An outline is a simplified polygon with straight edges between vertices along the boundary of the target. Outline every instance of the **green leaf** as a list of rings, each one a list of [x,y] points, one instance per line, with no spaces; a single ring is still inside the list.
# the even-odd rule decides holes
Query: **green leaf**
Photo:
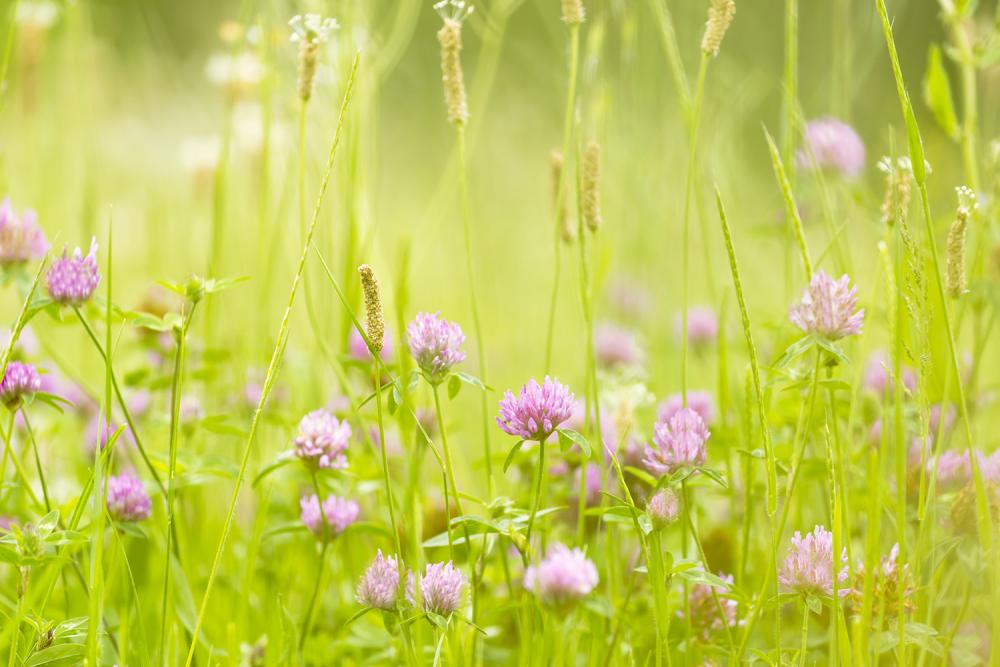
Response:
[[[695,469],[704,474],[720,486],[724,488],[728,488],[728,483],[723,473],[714,469],[705,467],[696,467]]]
[[[23,663],[23,667],[35,667],[44,666],[53,667],[60,665],[80,664],[82,656],[86,654],[86,645],[76,643],[66,643],[53,645],[33,654]]]
[[[274,461],[263,468],[254,479],[252,485],[254,487],[258,486],[261,481],[273,472],[290,463],[296,459],[296,455],[294,450],[286,450],[278,455]]]
[[[787,365],[813,348],[816,343],[816,339],[810,336],[804,336],[788,346],[779,358],[774,364],[774,368],[781,368]]]
[[[929,49],[928,54],[927,68],[923,83],[923,94],[924,100],[941,129],[953,140],[958,140],[960,132],[959,124],[953,103],[951,88],[947,71],[943,65],[941,51],[937,44],[932,44]]]
[[[484,384],[482,380],[475,376],[465,372],[459,371],[454,371],[452,374],[453,377],[458,377],[461,381],[474,386],[478,388],[482,391],[493,391],[493,389],[487,385]]]
[[[576,444],[580,448],[586,461],[592,459],[592,449],[589,443],[585,437],[579,433],[571,429],[557,429],[559,436],[560,444],[564,451],[568,450],[572,444]]]
[[[447,388],[449,399],[454,399],[460,391],[462,387],[462,379],[456,374],[452,374],[449,379]]]
[[[505,460],[503,467],[503,471],[506,473],[513,462],[517,454],[520,450],[526,441],[524,440],[519,440],[510,450]]]
[[[821,600],[817,597],[812,595],[808,595],[805,600],[806,607],[813,613],[818,615],[822,613],[822,604]]]

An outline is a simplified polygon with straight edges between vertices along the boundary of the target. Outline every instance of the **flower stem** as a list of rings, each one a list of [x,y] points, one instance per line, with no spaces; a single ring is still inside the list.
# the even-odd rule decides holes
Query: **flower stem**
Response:
[[[48,491],[44,473],[39,454],[36,440],[26,411],[22,406],[21,413],[31,443],[39,479],[42,491],[45,509],[47,513],[52,511],[52,507]]]
[[[309,601],[302,622],[302,629],[300,635],[299,648],[300,654],[306,643],[310,629],[313,614],[321,586],[326,554],[332,537],[328,520],[323,503],[323,499],[316,472],[312,470],[311,480],[320,510],[322,547],[320,552],[314,584],[311,591]]]
[[[806,660],[808,649],[809,610],[803,603],[803,618],[801,634],[801,646],[799,658],[799,665],[802,667],[806,664]]]
[[[169,436],[169,454],[167,492],[167,522],[165,539],[167,546],[165,553],[163,590],[161,608],[161,626],[159,652],[162,660],[165,656],[165,651],[167,630],[172,624],[172,619],[168,622],[168,601],[170,593],[171,547],[179,549],[179,545],[174,544],[175,531],[174,522],[175,485],[178,435],[179,429],[179,414],[180,392],[184,363],[186,334],[197,304],[193,304],[186,315],[179,330],[175,332],[177,345],[171,384],[171,406]]]
[[[459,152],[459,185],[461,201],[466,270],[476,343],[480,379],[485,385],[487,382],[487,364],[475,283],[475,276],[473,270],[471,228],[467,179],[467,166],[465,125],[459,123],[456,127]],[[490,438],[491,427],[486,392],[481,390],[480,399],[483,427],[483,443],[484,449],[487,496],[491,500],[493,496],[493,480]]]
[[[536,472],[535,485],[532,505],[526,532],[526,539],[530,548],[530,541],[536,514],[538,510],[542,486],[545,475],[545,445],[544,440],[539,439],[538,444],[539,448],[538,467]]]
[[[547,374],[551,367],[551,361],[561,268],[561,239],[560,218],[562,211],[562,204],[566,188],[566,160],[569,154],[573,123],[573,112],[575,104],[579,55],[579,23],[569,25],[570,37],[569,74],[564,119],[562,153],[565,163],[560,173],[556,193],[553,228],[554,242],[554,270],[553,285],[549,307],[544,370]]]

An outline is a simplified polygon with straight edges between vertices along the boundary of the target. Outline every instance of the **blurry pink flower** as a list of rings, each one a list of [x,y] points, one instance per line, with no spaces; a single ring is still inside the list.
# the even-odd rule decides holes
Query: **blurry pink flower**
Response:
[[[332,495],[328,496],[323,502],[321,510],[318,497],[314,494],[300,498],[301,520],[316,537],[324,537],[328,531],[323,528],[324,520],[334,537],[338,536],[357,520],[361,509],[356,502]]]
[[[626,328],[609,323],[605,323],[597,327],[594,334],[595,353],[598,366],[605,369],[611,369],[634,366],[640,362],[640,353],[635,334]]]
[[[524,581],[525,588],[533,593],[546,603],[559,606],[573,603],[589,594],[597,585],[599,580],[597,569],[581,549],[570,549],[563,544],[557,543],[550,547],[545,557],[539,564],[530,566],[525,570]]]
[[[798,158],[800,165],[807,168],[811,167],[810,153],[818,167],[833,169],[850,178],[856,178],[864,168],[866,155],[864,144],[854,129],[843,121],[830,117],[825,117],[808,122],[804,131],[805,151],[800,151]]]
[[[687,331],[689,344],[695,348],[706,347],[714,343],[717,338],[719,330],[719,322],[715,311],[708,307],[700,306],[688,308]],[[683,328],[683,319],[682,314],[677,314],[675,321],[675,328],[676,333],[679,339]]]

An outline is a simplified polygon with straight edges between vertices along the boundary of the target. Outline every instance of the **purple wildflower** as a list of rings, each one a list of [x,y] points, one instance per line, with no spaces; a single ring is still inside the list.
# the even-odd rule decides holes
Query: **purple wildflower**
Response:
[[[357,601],[364,606],[389,611],[395,610],[399,588],[400,576],[397,560],[395,556],[384,557],[380,549],[376,556],[363,575],[359,583],[356,594]]]
[[[324,500],[321,509],[317,496],[314,494],[300,498],[301,520],[313,534],[319,537],[329,532],[323,528],[324,518],[328,528],[332,530],[333,536],[338,536],[358,519],[360,508],[356,502],[331,495]]]
[[[346,451],[352,433],[350,425],[345,421],[341,421],[323,408],[306,414],[299,423],[299,431],[294,440],[295,454],[308,465],[323,469],[343,469],[347,467]]]
[[[453,566],[452,561],[445,563],[431,563],[427,564],[424,575],[419,577],[419,591],[423,610],[441,615],[446,616],[460,609],[464,602],[465,592],[468,585],[468,579],[462,572]],[[414,583],[415,576],[411,571],[407,586],[407,596],[412,604],[415,598]]]
[[[807,167],[811,165],[810,155],[814,158],[817,166],[821,168],[833,168],[849,178],[857,177],[865,166],[865,146],[857,133],[851,126],[836,118],[826,117],[807,122],[804,134],[807,153],[800,152],[798,159],[801,164]]]
[[[689,343],[696,348],[703,348],[715,342],[718,335],[719,327],[718,318],[715,311],[708,307],[692,307],[688,309],[687,326],[687,334]],[[682,314],[677,314],[675,321],[675,328],[679,339],[683,330],[683,319]]]
[[[78,306],[89,299],[99,284],[100,278],[96,257],[97,251],[97,239],[92,239],[89,252],[85,257],[78,246],[69,257],[64,250],[62,257],[53,262],[46,275],[46,285],[49,296],[56,302],[63,305]]]
[[[442,318],[439,313],[419,313],[407,327],[407,338],[410,351],[418,365],[432,383],[438,384],[447,377],[451,367],[463,361],[467,357],[461,348],[465,340],[461,327]]]
[[[570,549],[559,542],[550,547],[544,559],[537,565],[529,566],[525,572],[524,579],[524,587],[539,597],[543,602],[556,605],[563,605],[575,602],[587,595],[597,586],[599,579],[596,567],[579,548]]]
[[[41,379],[35,368],[30,364],[17,361],[9,361],[0,384],[0,399],[9,409],[14,410],[18,409],[25,398],[29,398],[36,392],[41,390]]]
[[[727,626],[731,628],[737,626],[737,618],[738,602],[734,599],[722,597],[716,593],[719,603],[717,607],[713,593],[713,586],[709,584],[696,584],[691,587],[688,598],[688,607],[690,614],[692,628],[702,641],[708,641],[713,631],[721,630]],[[725,575],[719,574],[720,578],[731,586],[734,580],[732,575]],[[683,611],[677,611],[678,617],[683,618]],[[720,616],[720,605],[724,618]]]
[[[49,248],[44,234],[37,222],[37,215],[33,209],[26,209],[20,217],[17,216],[8,198],[4,198],[0,206],[0,265],[5,266],[22,263],[43,257]]]
[[[661,529],[672,523],[678,518],[680,510],[680,504],[679,499],[675,492],[668,488],[662,490],[654,495],[647,503],[646,511],[652,521],[654,527]]]
[[[113,519],[123,522],[137,522],[147,519],[151,513],[151,500],[143,484],[135,475],[129,472],[123,472],[122,474],[108,478],[107,485],[107,509]]]
[[[572,415],[574,396],[566,386],[547,376],[541,385],[533,379],[521,388],[519,397],[508,390],[500,402],[499,415],[496,419],[498,425],[505,433],[527,440],[542,442]]]
[[[834,562],[833,551],[833,534],[817,524],[812,532],[802,537],[799,531],[795,532],[791,540],[791,547],[778,575],[779,582],[791,591],[809,594],[832,595]],[[848,575],[848,569],[846,565],[846,548],[841,557],[843,566],[837,575],[840,586],[840,594],[844,595],[848,592],[845,586]]]
[[[635,366],[640,360],[640,352],[634,333],[628,329],[612,324],[602,324],[596,330],[594,336],[595,353],[598,365],[602,368],[610,369]]]
[[[714,403],[711,393],[704,391],[688,391],[687,396],[687,407],[695,411],[706,425],[710,424],[714,417]],[[682,394],[674,393],[658,405],[658,417],[660,421],[667,422],[684,407]]]
[[[658,475],[668,474],[682,467],[703,465],[707,455],[706,443],[710,435],[701,417],[692,408],[682,408],[666,422],[659,422],[654,426],[653,447],[646,447],[644,462],[647,469]]]
[[[813,275],[809,286],[804,292],[801,302],[790,309],[790,320],[806,333],[817,334],[831,340],[837,340],[846,336],[860,334],[864,317],[864,309],[856,310],[857,306],[856,287],[852,287],[848,276],[844,275],[838,280],[834,280],[821,270]]]

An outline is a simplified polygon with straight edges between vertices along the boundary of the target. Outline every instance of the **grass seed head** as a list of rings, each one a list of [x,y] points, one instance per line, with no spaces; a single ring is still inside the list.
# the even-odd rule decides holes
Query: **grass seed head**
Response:
[[[600,195],[600,184],[601,176],[600,172],[601,150],[600,144],[595,140],[591,140],[586,145],[583,158],[582,191],[582,204],[584,220],[587,226],[592,232],[596,232],[600,226],[602,221]]]
[[[358,269],[361,279],[367,318],[367,335],[375,353],[381,352],[384,344],[385,326],[384,313],[380,297],[378,281],[371,267],[364,263]]]
[[[718,54],[721,44],[736,12],[736,5],[734,0],[712,0],[708,13],[708,18],[702,40],[701,49],[706,54],[714,56]]]
[[[562,0],[562,20],[569,25],[577,25],[581,24],[585,21],[586,15],[584,6],[582,0]]]

